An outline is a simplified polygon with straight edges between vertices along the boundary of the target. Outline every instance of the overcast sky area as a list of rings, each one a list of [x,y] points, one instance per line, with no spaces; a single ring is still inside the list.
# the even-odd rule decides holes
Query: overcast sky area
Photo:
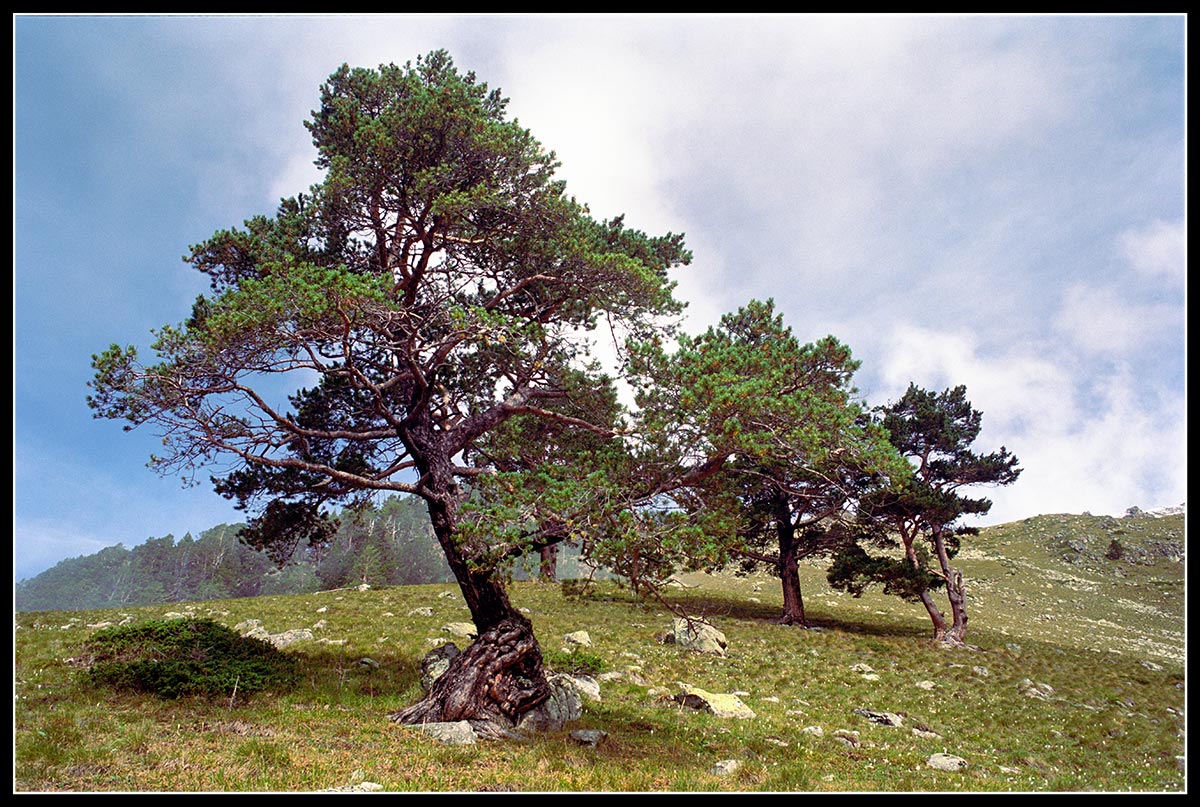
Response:
[[[684,329],[697,333],[749,300],[771,298],[803,342],[834,334],[863,362],[855,384],[870,406],[898,399],[910,382],[935,390],[962,384],[984,418],[979,450],[1011,449],[1025,471],[1012,488],[982,490],[995,504],[984,525],[1051,513],[1115,514],[1186,501],[1185,324],[1185,19],[1181,16],[677,16],[14,17],[14,574],[19,581],[69,558],[243,518],[207,485],[188,489],[145,468],[160,436],[92,418],[85,401],[91,356],[114,342],[148,346],[151,328],[183,321],[207,280],[180,260],[188,246],[276,206],[320,179],[304,122],[318,102],[318,87],[340,65],[402,64],[438,47],[510,99],[510,113],[559,156],[568,190],[601,218],[625,213],[628,225],[652,233],[683,232],[696,259],[676,276],[689,313]]]

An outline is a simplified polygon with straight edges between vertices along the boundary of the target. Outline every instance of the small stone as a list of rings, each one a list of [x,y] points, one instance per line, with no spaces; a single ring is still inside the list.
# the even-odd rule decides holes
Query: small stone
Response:
[[[841,729],[834,732],[834,739],[839,741],[850,747],[855,747],[859,746],[861,742],[859,732]]]
[[[857,663],[850,666],[850,670],[857,673],[864,674],[875,672],[871,666],[864,663]]]
[[[714,764],[712,771],[713,774],[722,776],[734,774],[741,766],[740,760],[728,759],[730,760],[721,760]]]
[[[682,683],[683,691],[675,696],[674,700],[691,709],[709,712],[719,717],[729,717],[741,719],[751,719],[756,717],[755,713],[740,700],[736,695],[728,694],[711,693]]]
[[[592,646],[592,642],[587,631],[581,630],[566,634],[562,640],[568,645],[587,647]]]
[[[571,731],[568,735],[572,742],[585,747],[596,747],[609,736],[607,732],[596,729],[581,729]]]
[[[927,680],[923,680],[916,683],[916,687],[925,690],[933,690],[936,686],[935,682]]]
[[[903,722],[903,717],[895,713],[856,708],[852,713],[866,718],[873,724],[896,727],[902,726]]]
[[[862,675],[862,679],[869,681],[876,681],[880,680],[880,676],[875,673],[867,673]]]
[[[928,758],[927,763],[928,766],[937,770],[953,772],[962,770],[968,767],[968,763],[965,759],[950,754],[942,753],[935,753]]]
[[[453,745],[475,744],[477,736],[474,730],[468,722],[464,721],[426,723],[410,727],[422,731],[442,743]]]
[[[477,631],[476,627],[473,623],[465,622],[452,622],[442,626],[441,630],[450,634],[464,638],[472,638],[477,635]]]
[[[824,737],[823,727],[814,725],[812,726],[808,726],[802,729],[802,732],[817,737]]]
[[[430,607],[419,607],[411,609],[407,612],[407,616],[433,616],[433,609]]]

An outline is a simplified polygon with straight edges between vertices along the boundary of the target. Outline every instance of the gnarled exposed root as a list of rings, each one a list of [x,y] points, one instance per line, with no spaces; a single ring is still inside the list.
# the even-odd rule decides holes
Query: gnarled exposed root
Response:
[[[552,692],[543,671],[541,654],[529,621],[519,614],[513,614],[486,630],[459,656],[452,661],[448,670],[436,680],[425,698],[389,716],[391,720],[408,725],[435,722],[469,721],[480,735],[489,737],[524,738],[513,729],[521,715],[547,700]]]

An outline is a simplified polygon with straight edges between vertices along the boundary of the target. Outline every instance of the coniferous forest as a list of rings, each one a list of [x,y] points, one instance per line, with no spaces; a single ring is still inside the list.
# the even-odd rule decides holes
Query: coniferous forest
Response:
[[[282,567],[238,539],[243,525],[220,524],[196,535],[154,537],[131,548],[118,544],[91,555],[64,560],[39,575],[15,584],[16,611],[85,610],[280,594],[296,594],[368,584],[373,586],[447,582],[454,580],[434,536],[423,503],[412,497],[391,496],[377,504],[369,504],[358,510],[346,510],[338,517],[333,541],[320,548],[299,545]],[[514,575],[523,577],[525,569],[519,566]],[[564,553],[563,563],[570,563],[570,553]]]

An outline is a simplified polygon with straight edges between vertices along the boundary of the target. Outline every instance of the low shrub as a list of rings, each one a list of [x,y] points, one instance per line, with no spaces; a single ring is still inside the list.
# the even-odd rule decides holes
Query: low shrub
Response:
[[[86,683],[122,690],[150,693],[168,699],[186,696],[209,696],[251,693],[271,689],[285,689],[294,685],[297,678],[297,662],[267,642],[243,636],[211,619],[159,619],[133,625],[111,627],[99,631],[88,640],[84,656],[90,662],[83,674]]]

